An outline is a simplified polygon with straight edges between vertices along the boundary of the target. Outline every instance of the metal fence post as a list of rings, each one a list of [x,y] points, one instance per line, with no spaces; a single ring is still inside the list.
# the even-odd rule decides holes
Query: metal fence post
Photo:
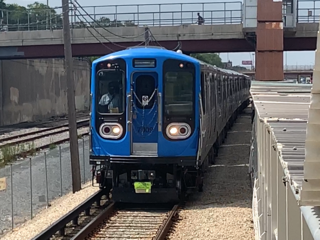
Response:
[[[181,2],[181,26],[183,23],[183,4]]]
[[[12,230],[14,227],[14,208],[13,203],[14,205],[13,198],[13,173],[12,164],[10,164],[10,168],[11,180],[11,212],[12,226]]]
[[[31,209],[31,220],[33,217],[33,195],[32,180],[32,160],[33,159],[29,158],[30,170],[30,203],[31,207],[30,205]]]
[[[83,152],[83,181],[84,185],[86,180],[85,179],[85,143],[84,138],[82,138],[82,142]]]
[[[138,17],[137,22],[138,27],[139,25],[140,16],[138,15],[140,15],[139,12],[139,5],[137,5],[137,19]]]
[[[62,180],[62,157],[61,146],[59,146],[59,157],[60,171],[60,187],[61,197],[63,193],[62,183],[63,185]]]
[[[49,206],[48,191],[48,185],[47,170],[47,157],[46,152],[44,152],[45,162],[45,177],[46,191],[46,196],[47,206]]]
[[[226,3],[224,3],[224,24],[226,24]]]
[[[159,26],[161,26],[161,4],[159,4]]]

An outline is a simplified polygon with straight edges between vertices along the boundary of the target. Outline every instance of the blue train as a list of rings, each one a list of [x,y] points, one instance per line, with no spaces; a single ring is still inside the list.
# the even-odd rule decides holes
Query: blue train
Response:
[[[111,193],[112,200],[123,202],[169,202],[178,201],[187,191],[196,189],[202,191],[204,170],[209,163],[213,164],[218,148],[239,112],[249,104],[251,82],[247,75],[209,65],[196,59],[181,53],[154,47],[139,47],[128,49],[107,55],[94,61],[92,65],[91,96],[90,141],[90,163],[93,168],[93,175],[100,187]]]

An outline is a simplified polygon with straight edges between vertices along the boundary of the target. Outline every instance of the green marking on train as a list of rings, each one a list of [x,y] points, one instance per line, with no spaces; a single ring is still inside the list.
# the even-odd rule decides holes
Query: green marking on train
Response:
[[[135,192],[138,193],[151,193],[151,189],[152,183],[150,182],[135,182],[134,184]]]

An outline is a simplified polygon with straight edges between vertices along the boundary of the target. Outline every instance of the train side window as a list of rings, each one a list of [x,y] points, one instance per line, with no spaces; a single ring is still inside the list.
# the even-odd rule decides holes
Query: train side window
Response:
[[[223,78],[223,97],[224,101],[226,98],[227,92],[226,94],[227,86],[227,78],[225,75]]]
[[[215,97],[214,79],[214,75],[212,74],[210,79],[211,91],[211,103],[212,103],[211,107],[213,110],[216,104]]]
[[[205,97],[205,76],[204,72],[201,72],[201,94],[203,109],[203,113],[204,115],[206,111],[205,106],[206,105],[205,102],[206,104]]]
[[[211,73],[207,72],[206,75],[206,100],[207,98],[206,104],[206,108],[210,110],[211,108],[210,109],[211,103],[211,87],[210,83]]]
[[[221,85],[222,77],[220,74],[218,77],[218,102],[220,106],[221,102],[221,96],[222,94],[221,89]]]

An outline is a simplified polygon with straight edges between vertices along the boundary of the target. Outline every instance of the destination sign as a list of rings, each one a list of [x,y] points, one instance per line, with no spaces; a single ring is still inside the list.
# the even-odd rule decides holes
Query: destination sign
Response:
[[[156,66],[156,60],[154,59],[134,59],[133,62],[133,67],[138,68],[155,68]]]

